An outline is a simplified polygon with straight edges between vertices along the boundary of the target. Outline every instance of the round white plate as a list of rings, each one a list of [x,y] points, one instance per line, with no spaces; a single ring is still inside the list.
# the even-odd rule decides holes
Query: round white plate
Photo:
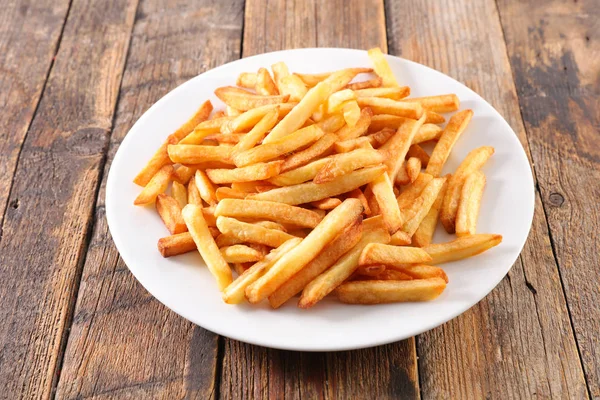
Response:
[[[112,237],[124,261],[141,284],[161,302],[185,318],[213,332],[248,343],[282,349],[310,351],[330,351],[362,348],[402,340],[431,329],[459,315],[474,305],[490,292],[508,272],[524,245],[531,225],[534,207],[534,192],[532,175],[525,153],[512,129],[497,111],[477,94],[452,78],[422,65],[396,57],[388,56],[388,61],[401,84],[410,86],[414,97],[456,92],[461,101],[461,109],[474,109],[474,118],[457,143],[444,169],[444,173],[453,171],[470,150],[483,145],[492,145],[497,151],[483,169],[487,177],[487,186],[483,197],[478,226],[478,232],[503,234],[504,239],[500,245],[479,256],[443,265],[450,281],[442,296],[431,302],[378,305],[374,306],[346,305],[327,298],[310,310],[302,310],[292,301],[278,310],[271,310],[266,303],[259,306],[224,304],[214,280],[198,254],[192,253],[166,259],[161,257],[157,249],[157,239],[169,235],[153,207],[133,207],[133,201],[141,189],[131,181],[168,135],[188,119],[203,100],[210,99],[217,110],[224,106],[212,93],[219,86],[234,85],[238,74],[285,61],[292,71],[315,73],[351,67],[371,67],[366,51],[322,48],[280,51],[247,58],[224,65],[196,77],[178,87],[154,104],[133,126],[119,148],[109,173],[106,194],[106,214]],[[433,241],[439,242],[448,240],[452,237],[439,228]]]

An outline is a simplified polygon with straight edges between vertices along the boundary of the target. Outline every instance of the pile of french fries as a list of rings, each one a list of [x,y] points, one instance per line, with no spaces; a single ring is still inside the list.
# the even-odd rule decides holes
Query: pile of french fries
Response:
[[[236,86],[218,88],[214,93],[227,107],[215,112],[210,101],[204,102],[190,120],[170,135],[133,182],[144,187],[133,204],[144,205],[154,204],[170,235],[158,240],[158,249],[165,258],[198,250],[216,281],[225,302],[232,304],[247,301],[254,304],[267,299],[275,309],[299,294],[298,307],[310,308],[332,292],[343,303],[366,304],[432,300],[442,293],[449,279],[439,264],[477,255],[501,243],[501,235],[476,233],[477,218],[486,179],[480,169],[495,151],[491,146],[474,149],[452,175],[440,176],[451,150],[473,116],[472,110],[459,111],[459,99],[453,94],[409,99],[410,87],[399,85],[380,49],[368,50],[374,68],[351,68],[324,74],[291,73],[282,61],[264,69],[239,75]],[[456,233],[457,238],[449,243],[430,243],[439,219],[448,233]],[[427,142],[436,143],[430,155],[421,145]],[[368,80],[352,81],[361,74],[370,74]],[[442,114],[455,112],[446,124]]]

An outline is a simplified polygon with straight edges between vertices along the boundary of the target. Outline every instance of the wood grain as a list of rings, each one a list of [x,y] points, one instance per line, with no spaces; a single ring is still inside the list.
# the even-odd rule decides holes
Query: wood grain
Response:
[[[0,385],[6,398],[36,398],[49,396],[55,380],[77,285],[100,174],[132,26],[136,2],[82,1],[72,3],[58,52],[41,100],[21,152],[9,201],[19,207],[9,207],[3,223],[3,235],[0,242],[0,274],[4,277],[0,284],[0,311],[3,321],[0,331],[1,354],[0,361]]]
[[[419,336],[417,343],[423,397],[437,398],[521,398],[528,397],[585,398],[587,394],[563,292],[548,235],[544,213],[538,197],[532,230],[524,250],[509,274],[494,291],[481,302],[463,315],[440,327]],[[493,1],[454,1],[428,2],[423,0],[412,3],[409,9],[397,1],[388,1],[386,10],[390,52],[435,68],[461,81],[484,97],[505,117],[517,134],[528,154],[528,141],[522,121],[496,6]]]
[[[1,124],[0,135],[0,227],[2,226],[13,177],[22,145],[40,99],[53,59],[69,8],[69,1],[21,1],[3,1],[0,17],[0,117]],[[14,208],[19,206],[18,202],[13,202],[10,206]]]
[[[95,224],[85,264],[57,393],[57,398],[179,398],[200,399],[215,398],[219,392],[215,383],[219,337],[179,317],[154,299],[135,279],[121,260],[108,232],[104,212],[105,184],[110,164],[119,144],[135,121],[155,102],[178,85],[204,71],[239,57],[241,37],[243,3],[237,0],[188,2],[167,0],[143,0],[139,4],[116,114],[114,131],[110,139],[109,154],[94,216]]]
[[[273,350],[225,339],[222,367],[220,396],[227,399],[286,398],[355,398],[368,394],[375,398],[419,398],[419,392],[414,339],[360,351],[332,353],[305,353]],[[387,49],[383,8],[382,1],[348,2],[339,0],[326,2],[306,1],[268,1],[250,0],[246,2],[243,56],[284,49],[300,47],[331,46],[365,48],[376,46]],[[270,20],[274,16],[282,16],[276,23]]]
[[[598,200],[600,196],[600,67],[600,33],[599,29],[600,9],[597,1],[547,1],[532,3],[502,0],[498,4],[507,45],[508,54],[514,72],[521,109],[530,145],[554,251],[558,263],[591,397],[600,398],[600,310],[597,305],[600,301],[600,287],[597,280],[600,257],[599,245],[600,211]]]

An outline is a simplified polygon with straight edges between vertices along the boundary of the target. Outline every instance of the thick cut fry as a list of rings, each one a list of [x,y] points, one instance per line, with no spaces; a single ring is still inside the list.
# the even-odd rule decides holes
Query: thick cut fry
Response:
[[[361,110],[356,101],[349,101],[344,103],[342,109],[343,115],[345,120],[348,127],[353,128],[356,126],[361,116]]]
[[[325,210],[331,210],[335,208],[343,202],[339,199],[337,198],[333,198],[329,197],[331,198],[326,198],[318,201],[312,202],[312,205],[318,209]]]
[[[196,169],[195,167],[191,167],[183,165],[180,165],[176,167],[174,171],[173,180],[185,185],[188,183],[192,176],[194,176]]]
[[[226,162],[231,164],[230,160],[232,152],[232,147],[228,146],[213,146],[191,145],[168,145],[168,153],[172,162],[186,164],[196,164],[208,161],[217,161]]]
[[[219,133],[221,134],[214,134],[210,135],[205,139],[208,140],[213,140],[219,143],[220,144],[229,144],[234,145],[236,144],[245,137],[245,134],[231,133],[225,134]]]
[[[187,200],[188,204],[192,204],[202,206],[203,202],[197,187],[196,185],[195,178],[194,179],[190,179],[187,189],[188,194],[188,198]]]
[[[407,85],[403,87],[397,87],[375,88],[363,89],[354,91],[355,95],[359,98],[368,97],[378,97],[387,98],[395,100],[399,100],[404,98],[410,95],[410,89]]]
[[[177,255],[182,254],[196,250],[196,245],[190,233],[188,232],[181,233],[165,237],[159,239],[158,244],[158,249],[162,256],[166,258]]]
[[[364,210],[364,214],[368,216],[372,213],[367,200],[360,188],[357,188],[347,193],[348,198],[349,197],[356,198],[360,200],[362,205],[363,205]]]
[[[145,187],[155,174],[164,166],[171,163],[167,155],[167,148],[168,144],[173,144],[177,143],[191,132],[192,132],[197,125],[208,118],[212,111],[213,107],[210,101],[205,101],[199,108],[193,116],[184,124],[180,128],[173,132],[154,155],[148,163],[134,179],[134,183]]]
[[[368,143],[375,148],[380,146],[386,142],[396,133],[396,129],[385,128],[380,131],[369,135],[341,141],[337,141],[334,145],[335,150],[339,153],[343,153],[351,151],[358,148],[362,148],[367,143]]]
[[[382,114],[373,115],[371,119],[371,123],[368,129],[368,133],[374,133],[386,128],[397,130],[400,126],[411,119],[398,116],[394,115]]]
[[[406,167],[406,163],[404,162],[402,166],[400,166],[395,178],[394,184],[400,186],[406,185],[410,183],[410,178],[407,171]]]
[[[373,63],[376,74],[382,78],[384,87],[394,87],[399,86],[397,81],[384,55],[379,48],[373,48],[368,50],[368,55],[372,63]]]
[[[279,174],[284,161],[280,160],[266,163],[259,163],[250,165],[245,167],[230,169],[207,169],[206,173],[211,181],[216,184],[220,184],[236,182],[247,182],[261,180],[266,180]]]
[[[466,156],[448,182],[448,188],[445,195],[440,214],[440,218],[444,227],[448,233],[454,233],[455,229],[455,220],[462,188],[466,178],[474,172],[480,169],[494,153],[494,148],[490,146],[483,146],[472,151]]]
[[[257,221],[259,222],[254,222],[254,224],[270,229],[279,230],[287,233],[287,229],[281,224],[273,221]],[[253,245],[260,246],[256,244],[255,244]],[[264,245],[259,245],[262,246]]]
[[[279,114],[289,112],[293,106],[294,103],[284,103],[286,104],[270,105],[264,106],[249,110],[232,119],[221,125],[220,131],[223,133],[230,133],[243,132],[253,128],[257,124],[266,116],[274,112],[277,112],[276,119],[279,119]],[[267,130],[274,126],[275,121],[272,126],[266,129]]]
[[[279,95],[269,96],[257,95],[240,88],[228,86],[229,87],[222,87],[215,90],[215,95],[227,105],[242,111],[247,111],[259,107],[267,105],[279,104],[287,102],[289,98],[289,95]]]
[[[339,138],[335,133],[327,133],[306,149],[297,152],[286,159],[281,168],[281,172],[289,171],[299,167],[328,152]]]
[[[212,182],[209,179],[204,171],[197,170],[195,176],[195,185],[199,192],[201,198],[207,203],[212,206],[216,205],[218,202],[215,191],[216,189]]]
[[[407,159],[414,157],[420,160],[420,162],[421,166],[426,167],[429,161],[430,157],[428,153],[420,146],[415,144],[411,145],[406,155]]]
[[[393,115],[413,119],[418,119],[422,117],[424,113],[422,106],[418,103],[411,103],[384,98],[372,97],[364,97],[356,99],[360,108],[367,107],[371,108],[374,114],[380,114]]]
[[[313,125],[299,130],[293,134],[272,142],[263,144],[253,148],[237,154],[233,157],[236,166],[240,167],[260,162],[267,161],[296,150],[317,140],[324,135],[324,131],[316,125]]]
[[[443,178],[434,178],[429,182],[420,195],[423,200],[422,204],[415,215],[410,219],[405,221],[402,230],[412,237],[425,217],[428,213],[436,199],[446,180],[444,176]]]
[[[385,163],[389,176],[392,181],[395,181],[399,170],[403,167],[405,158],[409,148],[416,133],[423,123],[423,119],[417,120],[409,120],[400,127],[395,135],[390,138],[387,142],[378,149],[385,158]]]
[[[331,157],[327,157],[313,161],[308,164],[283,173],[278,176],[269,179],[269,182],[278,186],[290,186],[295,185],[312,180],[323,167],[330,161]]]
[[[181,215],[181,208],[178,202],[174,198],[163,193],[162,193],[157,196],[155,206],[160,217],[171,234],[178,234],[187,231],[186,225]]]
[[[391,239],[385,227],[373,230],[364,231],[360,241],[331,267],[313,280],[305,287],[299,301],[298,306],[305,309],[313,306],[330,293],[352,275],[358,267],[358,262],[360,255],[365,247],[370,243],[387,243]]]
[[[245,193],[256,193],[258,192],[257,187],[260,186],[265,185],[265,182],[255,181],[253,182],[234,182],[231,184],[231,188],[237,191]]]
[[[406,274],[415,279],[441,278],[448,284],[448,278],[446,274],[442,268],[436,266],[422,265],[406,265],[398,267],[396,266],[391,267]]]
[[[427,111],[426,109],[425,113],[426,117],[425,123],[430,124],[440,124],[445,122],[445,117],[432,111]]]
[[[216,243],[219,248],[230,246],[242,243],[244,243],[244,240],[238,238],[230,235],[224,234],[219,234],[215,239]]]
[[[172,195],[175,199],[179,205],[181,209],[187,205],[187,191],[186,187],[182,184],[178,182],[174,181],[172,185]]]
[[[359,265],[378,265],[401,266],[405,264],[417,264],[430,262],[432,258],[429,254],[420,248],[397,246],[378,243],[369,243],[360,254]]]
[[[479,171],[475,171],[466,179],[462,188],[456,219],[456,233],[458,237],[476,233],[476,226],[484,188],[486,181],[485,175]]]
[[[370,266],[360,266],[356,269],[355,274],[355,276],[360,276],[361,278],[366,277],[374,277],[382,273],[386,270],[386,266],[382,265],[372,265],[374,266],[368,265]]]
[[[454,145],[459,137],[466,128],[471,119],[473,114],[473,110],[464,110],[453,115],[446,127],[434,149],[425,172],[437,178],[441,173],[444,165]]]
[[[282,94],[290,94],[290,101],[300,101],[306,94],[308,90],[306,86],[302,80],[298,76],[290,74],[281,78],[279,81],[280,85],[279,85]]]
[[[236,81],[236,85],[241,87],[248,88],[254,88],[256,85],[257,78],[257,74],[256,73],[246,72],[242,72],[238,77]]]
[[[421,193],[427,185],[433,178],[431,175],[425,173],[421,173],[414,182],[409,185],[405,187],[399,196],[397,196],[397,201],[400,209],[404,209],[410,206]]]
[[[261,260],[249,268],[225,289],[223,293],[223,300],[229,304],[237,304],[243,302],[246,288],[247,287],[259,278],[275,264],[281,257],[289,252],[301,242],[301,238],[293,238],[272,251]]]
[[[411,244],[411,237],[405,232],[401,230],[397,230],[391,237],[390,244],[397,246],[406,246]],[[404,216],[404,213],[401,214]]]
[[[215,118],[202,122],[196,126],[192,132],[191,132],[177,143],[168,143],[171,144],[201,144],[204,139],[208,136],[212,134],[218,133],[221,131],[221,127],[229,121],[231,117],[223,116],[224,117]]]
[[[446,113],[456,111],[460,108],[460,102],[458,98],[455,94],[447,94],[445,95],[429,96],[425,97],[421,97],[406,99],[403,101],[410,102],[415,102],[420,104],[426,109],[438,113]]]
[[[279,122],[271,131],[264,140],[263,143],[269,143],[280,139],[287,135],[292,133],[299,129],[319,106],[333,93],[345,86],[349,82],[359,73],[360,69],[349,69],[336,72],[309,90],[296,107]]]
[[[494,234],[474,234],[460,237],[450,242],[435,244],[431,244],[422,248],[425,251],[434,259],[429,263],[435,265],[458,260],[474,256],[500,244],[502,240],[502,235]]]
[[[344,254],[357,244],[361,238],[363,229],[362,223],[362,219],[359,218],[330,243],[308,264],[283,284],[272,294],[268,298],[271,307],[278,308],[292,297],[301,292],[306,285],[332,265]]]
[[[440,278],[430,278],[428,279],[420,279],[396,281],[388,280],[353,281],[341,285],[335,292],[339,300],[344,303],[351,304],[377,304],[399,302],[408,302],[429,301],[435,299],[442,293],[446,286],[446,282]]]
[[[313,181],[318,184],[329,182],[340,176],[345,175],[353,171],[361,168],[379,164],[383,162],[383,157],[377,150],[358,149],[353,151],[333,156],[330,160],[315,177]]]
[[[229,263],[236,263],[255,262],[260,260],[264,257],[260,252],[248,246],[238,244],[238,245],[227,246],[219,249],[224,259]]]
[[[301,270],[332,240],[337,236],[348,226],[358,219],[363,210],[359,200],[355,199],[346,199],[342,204],[328,214],[314,230],[296,247],[285,255],[264,275],[251,285],[246,288],[246,296],[250,303],[257,303],[269,296],[288,279]]]
[[[376,178],[384,172],[385,166],[375,166],[362,169],[337,178],[333,181],[322,184],[316,184],[312,182],[278,188],[262,193],[250,195],[248,198],[256,200],[275,201],[292,205],[303,204],[342,194],[357,188],[370,182]]]
[[[149,204],[155,201],[158,195],[166,191],[169,183],[174,172],[174,169],[172,165],[166,165],[160,168],[144,188],[134,201],[134,205],[144,205]]]
[[[268,70],[264,68],[260,68],[257,73],[255,89],[258,94],[267,96],[270,95],[278,95],[279,92]]]
[[[344,89],[334,93],[327,99],[326,106],[326,112],[330,114],[335,113],[341,111],[344,103],[351,100],[356,100],[357,96],[352,90],[348,89]]]
[[[367,107],[368,108],[364,108],[360,111],[360,115],[354,126],[350,126],[350,124],[348,124],[336,132],[338,136],[340,141],[356,138],[366,133],[371,122],[373,114],[371,109]]]
[[[218,229],[224,234],[238,239],[244,242],[263,244],[272,247],[278,247],[286,241],[292,239],[293,236],[281,231],[262,227],[262,226],[239,221],[235,219],[227,217],[219,216],[216,221]]]
[[[378,88],[382,85],[383,81],[384,80],[380,77],[378,76],[376,77],[368,80],[351,83],[346,86],[346,88],[353,90],[359,90],[371,88]]]
[[[265,219],[277,222],[301,227],[314,228],[321,222],[322,218],[317,213],[303,208],[277,202],[249,200],[223,199],[217,206],[215,210],[215,215],[238,218],[242,218]]]
[[[382,174],[370,183],[369,187],[378,205],[379,212],[382,216],[387,229],[390,234],[396,232],[403,224],[402,216],[394,193],[391,181],[387,173]]]
[[[436,199],[429,211],[417,229],[412,238],[412,245],[419,247],[423,247],[429,245],[431,242],[437,225],[439,214],[446,191],[448,186],[449,176],[447,176],[446,181],[440,190]]]
[[[443,129],[437,125],[429,123],[424,123],[418,131],[414,138],[412,143],[414,145],[431,140],[437,140],[442,135]]]
[[[411,157],[407,159],[406,164],[406,171],[408,176],[411,183],[415,181],[421,171],[421,160],[415,157]]]
[[[294,75],[298,76],[303,82],[306,86],[310,88],[315,86],[320,82],[324,80],[332,74],[334,72],[325,72],[327,73],[310,74],[294,73]]]
[[[341,114],[337,113],[328,116],[316,124],[324,131],[327,132],[336,132],[340,130],[345,124],[344,118]]]
[[[202,208],[196,205],[188,204],[182,211],[183,218],[187,225],[189,231],[197,247],[209,270],[217,280],[218,286],[221,291],[227,287],[232,281],[232,274],[229,266],[222,256],[211,234],[207,224],[203,216]]]
[[[219,202],[224,199],[243,199],[245,198],[247,194],[227,187],[220,187],[216,189],[215,193],[216,197]]]
[[[266,114],[260,120],[239,142],[235,147],[234,150],[235,153],[243,152],[252,148],[263,139],[267,132],[277,123],[278,117],[278,110],[274,109]]]

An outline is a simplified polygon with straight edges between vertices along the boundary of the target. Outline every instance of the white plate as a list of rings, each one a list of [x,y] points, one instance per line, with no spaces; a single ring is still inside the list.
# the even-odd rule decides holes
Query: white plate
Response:
[[[133,207],[133,201],[141,189],[131,181],[168,135],[188,119],[202,101],[209,98],[218,109],[223,104],[212,94],[216,87],[234,84],[239,73],[269,66],[278,61],[285,61],[292,72],[323,72],[349,67],[372,66],[365,51],[342,49],[302,49],[269,53],[236,61],[207,72],[179,86],[152,106],[133,126],[119,148],[109,173],[106,194],[106,214],[112,237],[124,261],[141,284],[161,302],[185,318],[213,332],[245,342],[274,348],[309,351],[329,351],[362,348],[402,340],[431,329],[459,315],[474,305],[490,292],[508,272],[524,245],[531,225],[534,207],[534,192],[532,175],[525,153],[512,129],[496,110],[474,92],[448,76],[419,64],[392,56],[386,57],[402,85],[410,85],[413,97],[456,92],[461,101],[461,109],[470,108],[474,110],[474,118],[457,143],[443,172],[452,172],[471,149],[484,145],[492,145],[497,151],[483,169],[487,177],[487,185],[483,199],[478,226],[478,232],[503,234],[504,240],[500,245],[477,257],[444,265],[450,282],[440,298],[430,302],[379,305],[375,306],[346,305],[327,298],[309,311],[298,309],[294,300],[275,312],[267,306],[228,305],[223,302],[214,280],[198,254],[187,254],[166,259],[162,258],[156,247],[157,240],[168,234],[153,207]],[[439,242],[452,238],[439,228],[433,240]]]

